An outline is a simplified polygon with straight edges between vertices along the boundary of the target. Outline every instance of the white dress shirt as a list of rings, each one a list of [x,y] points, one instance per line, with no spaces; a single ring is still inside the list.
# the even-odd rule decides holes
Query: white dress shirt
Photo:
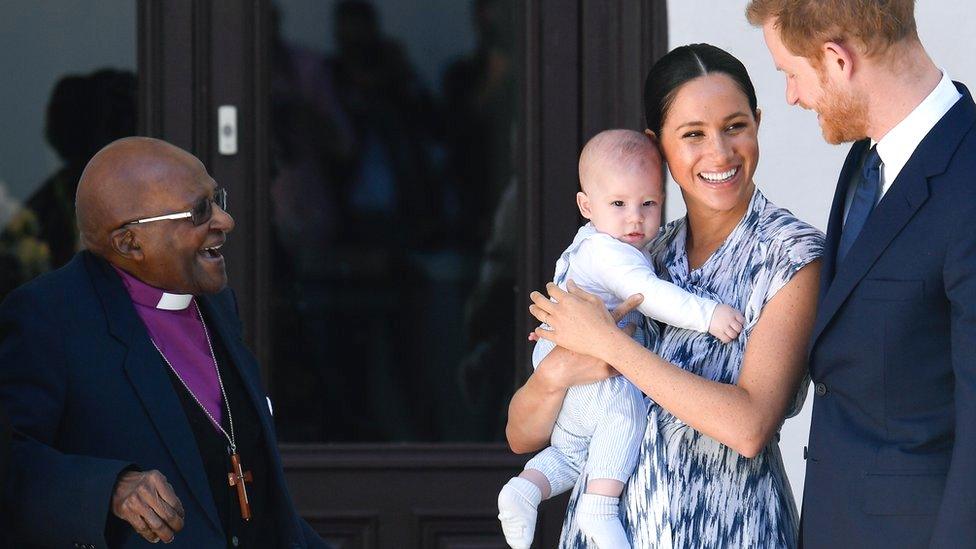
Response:
[[[882,163],[881,168],[882,190],[878,201],[883,198],[907,163],[922,140],[962,96],[943,69],[941,80],[929,95],[899,123],[877,142],[872,139],[871,146],[876,146]],[[856,185],[849,185],[845,207],[845,221],[852,201]]]

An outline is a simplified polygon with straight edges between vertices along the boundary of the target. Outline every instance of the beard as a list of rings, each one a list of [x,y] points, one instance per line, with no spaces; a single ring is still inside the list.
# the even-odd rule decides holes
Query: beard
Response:
[[[863,139],[867,136],[868,102],[866,96],[862,93],[844,92],[824,78],[821,97],[816,109],[819,115],[821,127],[825,141],[831,144],[838,144],[857,141]]]

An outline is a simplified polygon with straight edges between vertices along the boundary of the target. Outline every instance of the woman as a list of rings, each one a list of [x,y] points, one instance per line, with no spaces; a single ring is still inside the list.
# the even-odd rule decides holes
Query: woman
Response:
[[[727,52],[702,43],[672,50],[652,67],[644,89],[648,134],[656,139],[687,206],[687,216],[668,225],[650,247],[658,274],[688,291],[732,305],[746,314],[746,327],[738,340],[726,345],[709,335],[664,325],[656,353],[640,346],[618,327],[598,299],[571,286],[569,294],[550,284],[546,288],[557,303],[534,291],[531,313],[554,329],[535,332],[561,346],[546,359],[512,399],[507,437],[513,450],[526,453],[546,445],[567,388],[605,378],[617,370],[650,397],[648,424],[637,469],[620,500],[633,547],[793,547],[797,545],[798,516],[776,440],[783,419],[799,410],[806,391],[805,367],[806,347],[814,319],[823,234],[768,202],[752,181],[758,159],[757,131],[760,119],[754,88],[742,64]],[[563,529],[562,547],[587,547],[573,520],[575,501],[586,479],[579,479]]]

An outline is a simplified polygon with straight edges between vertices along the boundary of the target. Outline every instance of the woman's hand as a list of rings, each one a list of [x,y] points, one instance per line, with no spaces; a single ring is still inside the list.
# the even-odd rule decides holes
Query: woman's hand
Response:
[[[517,453],[524,453],[538,450],[548,445],[553,426],[563,403],[566,392],[571,386],[593,383],[619,374],[602,360],[570,351],[557,346],[542,361],[527,381],[513,396],[510,404],[506,435],[511,449]],[[636,307],[641,301],[640,296],[633,296],[616,308],[610,316],[613,324]],[[633,334],[634,326],[628,326],[623,332],[629,336]],[[601,302],[600,309],[606,314]]]
[[[567,292],[552,283],[547,284],[546,289],[552,300],[538,292],[533,292],[529,295],[533,302],[529,309],[530,313],[541,322],[550,326],[550,330],[538,328],[534,331],[536,336],[550,340],[559,346],[580,354],[604,359],[607,343],[618,329],[615,322],[641,302],[643,297],[638,294],[630,297],[611,315],[599,298],[580,289],[571,280],[567,282]]]
[[[555,347],[539,365],[534,374],[538,379],[544,389],[549,392],[564,392],[573,386],[591,384],[620,374],[605,362],[597,358],[577,353],[561,347]]]
[[[536,373],[542,383],[552,391],[564,391],[573,386],[591,384],[620,374],[603,360],[587,355],[582,354],[557,346],[538,366]],[[640,295],[636,295],[625,301],[610,313],[615,325],[641,302]],[[637,326],[629,323],[622,331],[632,338]],[[536,341],[540,338],[533,331],[529,336],[530,340]]]

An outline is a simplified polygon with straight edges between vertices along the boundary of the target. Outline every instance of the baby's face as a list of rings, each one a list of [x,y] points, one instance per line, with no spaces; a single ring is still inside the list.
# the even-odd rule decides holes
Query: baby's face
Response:
[[[637,248],[642,248],[657,235],[661,225],[663,194],[662,176],[658,171],[646,169],[625,169],[619,170],[611,168],[595,170],[590,174],[595,181],[588,181],[583,187],[589,189],[580,200],[581,214],[592,222],[595,228]]]

